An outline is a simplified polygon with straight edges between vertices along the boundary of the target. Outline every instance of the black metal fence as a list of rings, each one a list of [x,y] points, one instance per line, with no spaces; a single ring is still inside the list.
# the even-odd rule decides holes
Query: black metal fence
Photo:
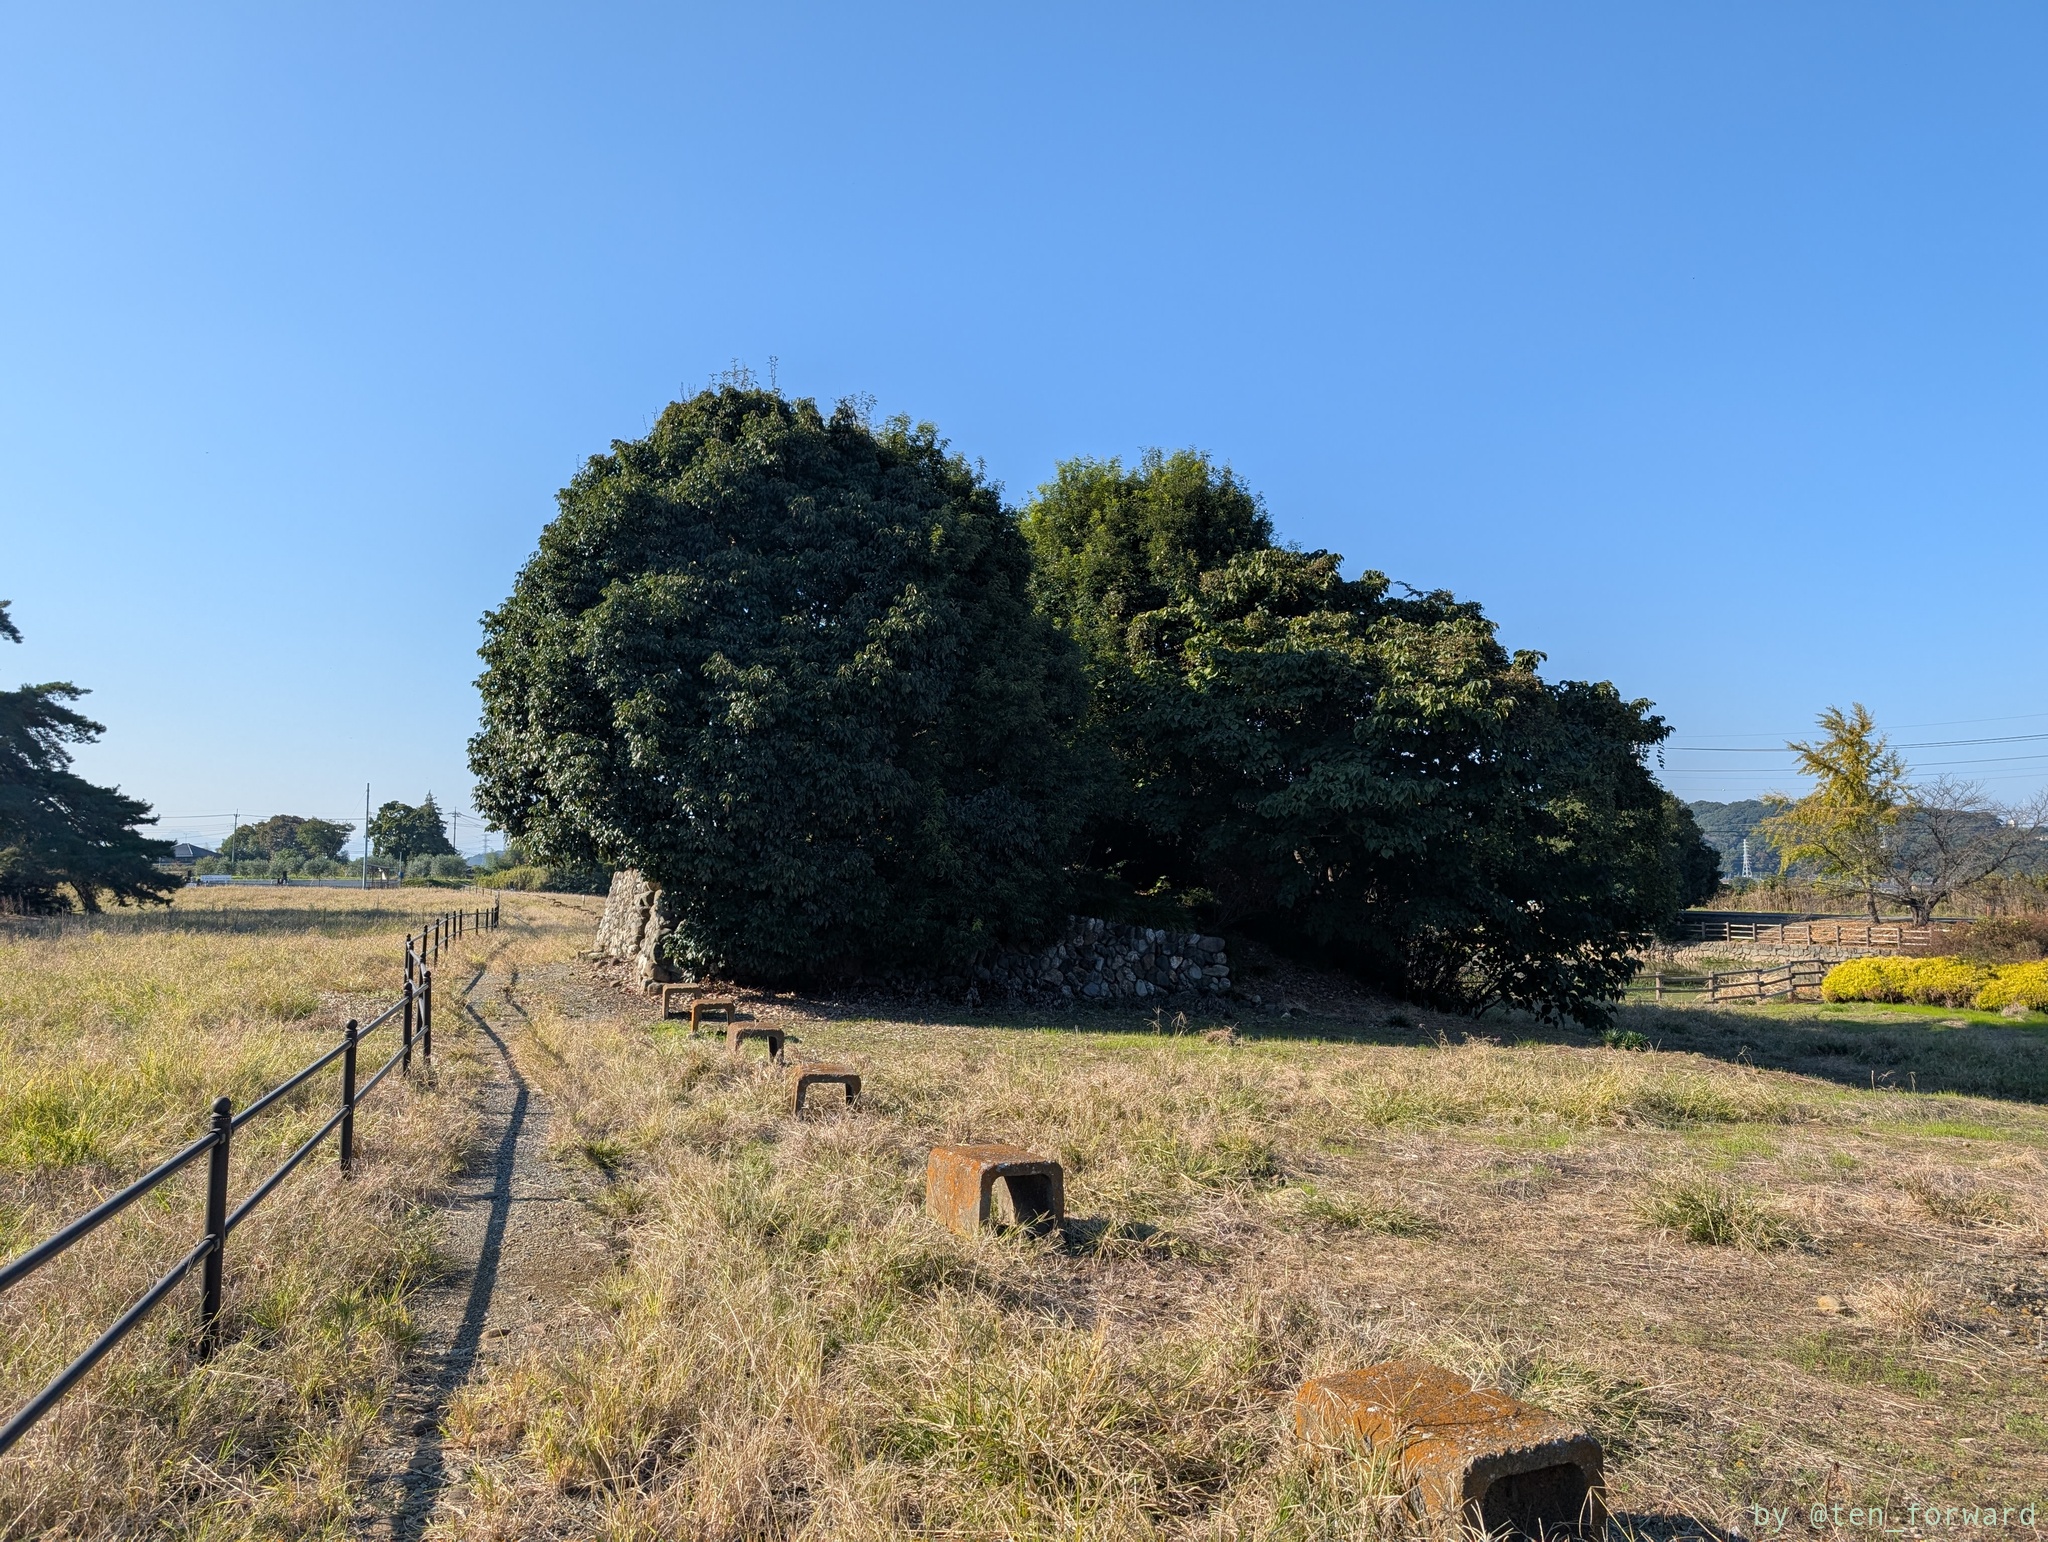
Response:
[[[0,1268],[0,1291],[5,1291],[201,1158],[208,1162],[203,1235],[76,1359],[0,1426],[0,1455],[6,1452],[196,1268],[202,1268],[200,1353],[209,1354],[219,1343],[227,1244],[235,1228],[331,1134],[338,1132],[339,1166],[346,1176],[354,1171],[356,1109],[394,1068],[410,1073],[416,1046],[426,1064],[432,1058],[433,968],[444,949],[468,931],[496,929],[501,916],[496,901],[490,908],[447,912],[423,919],[419,933],[405,939],[403,988],[399,997],[363,1026],[350,1019],[338,1044],[236,1114],[225,1096],[211,1103],[208,1131],[181,1151]],[[235,1133],[337,1060],[342,1064],[338,1107],[313,1135],[229,1211],[229,1161]],[[394,1019],[401,1025],[401,1043],[367,1082],[357,1085],[357,1054],[362,1041]]]

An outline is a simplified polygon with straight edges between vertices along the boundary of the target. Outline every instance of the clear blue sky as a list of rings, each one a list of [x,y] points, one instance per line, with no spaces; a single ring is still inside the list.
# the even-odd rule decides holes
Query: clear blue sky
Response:
[[[7,6],[0,28],[0,582],[29,643],[0,649],[0,677],[78,680],[110,732],[81,767],[157,804],[169,833],[219,836],[229,813],[359,814],[363,792],[467,806],[479,613],[501,599],[576,465],[736,359],[798,392],[930,419],[1020,500],[1064,457],[1200,445],[1261,489],[1285,538],[1485,602],[1507,643],[1659,703],[1685,745],[1775,744],[1828,703],[1864,699],[1904,742],[2048,733],[2038,636],[2048,487],[2048,13],[2033,5],[1411,5],[1309,7]],[[1666,778],[1684,796],[1743,796],[1787,782],[1774,758],[1673,749]],[[1962,768],[2010,796],[2048,780],[2048,738],[1912,752],[1922,763],[2033,755]]]

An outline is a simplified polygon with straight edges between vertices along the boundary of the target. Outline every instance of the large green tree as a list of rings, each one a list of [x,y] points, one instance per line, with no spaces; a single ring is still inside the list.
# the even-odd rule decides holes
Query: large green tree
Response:
[[[1228,471],[1187,455],[1149,458],[1136,470],[1087,462],[1065,468],[1026,511],[1023,526],[1039,557],[1039,601],[1088,652],[1095,732],[1116,759],[1126,793],[1096,823],[1093,859],[1136,889],[1168,884],[1210,895],[1220,920],[1323,955],[1401,993],[1474,1011],[1500,1003],[1597,1019],[1634,967],[1633,955],[1685,902],[1713,889],[1715,864],[1686,811],[1654,784],[1642,758],[1667,732],[1662,722],[1606,685],[1542,681],[1539,654],[1505,652],[1480,608],[1442,593],[1399,592],[1377,572],[1346,581],[1337,555],[1276,548],[1261,512]]]
[[[69,745],[93,742],[105,728],[66,706],[86,693],[70,683],[54,682],[0,692],[0,908],[18,911],[99,910],[103,903],[165,902],[183,880],[158,869],[156,862],[171,855],[172,843],[146,837],[137,827],[155,822],[146,803],[88,782],[71,771]],[[0,601],[0,637],[21,641],[6,601]]]
[[[393,800],[382,805],[368,824],[368,835],[378,854],[403,864],[415,857],[453,854],[455,850],[433,795],[429,791],[421,805],[416,806]]]
[[[672,961],[770,979],[869,968],[940,969],[965,962],[999,939],[1035,937],[1058,922],[1066,895],[1064,865],[1089,797],[1065,738],[1086,704],[1075,653],[1029,603],[1030,556],[995,491],[928,426],[897,420],[876,429],[849,403],[832,412],[742,383],[670,405],[645,439],[617,442],[575,477],[506,604],[485,617],[484,729],[471,743],[480,809],[550,859],[640,867],[680,911]]]
[[[221,856],[236,861],[284,856],[338,860],[354,824],[280,813],[258,823],[237,827],[223,847]]]

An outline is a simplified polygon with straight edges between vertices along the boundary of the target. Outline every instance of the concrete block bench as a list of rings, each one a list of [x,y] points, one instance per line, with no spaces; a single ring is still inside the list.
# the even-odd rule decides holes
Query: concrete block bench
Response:
[[[649,982],[649,994],[658,993],[661,1001],[661,1016],[665,1019],[681,1015],[680,1005],[692,1003],[693,999],[704,994],[708,987],[700,983],[663,983]]]
[[[839,1085],[845,1088],[845,1104],[850,1108],[861,1094],[862,1074],[852,1066],[838,1063],[818,1061],[797,1061],[787,1065],[786,1072],[792,1091],[792,1113],[799,1116],[803,1113],[807,1094],[814,1086]]]
[[[726,1039],[728,1053],[738,1054],[744,1040],[757,1039],[765,1042],[770,1063],[783,1060],[785,1033],[781,1028],[730,1021],[727,1028]]]
[[[1294,1405],[1297,1434],[1311,1440],[1361,1439],[1372,1448],[1396,1451],[1412,1507],[1426,1517],[1458,1525],[1529,1536],[1572,1530],[1599,1538],[1605,1525],[1603,1451],[1596,1438],[1549,1412],[1499,1392],[1475,1390],[1466,1378],[1426,1362],[1400,1359],[1305,1382],[1297,1390]]]
[[[701,1024],[714,1012],[729,1026],[738,1021],[737,1002],[731,999],[710,999],[701,997],[691,1002],[689,1016],[690,1030],[694,1036]]]
[[[990,1226],[1042,1230],[1058,1226],[1064,1217],[1063,1171],[1058,1162],[1012,1145],[989,1144],[935,1147],[928,1158],[927,1211],[956,1233],[970,1235]]]

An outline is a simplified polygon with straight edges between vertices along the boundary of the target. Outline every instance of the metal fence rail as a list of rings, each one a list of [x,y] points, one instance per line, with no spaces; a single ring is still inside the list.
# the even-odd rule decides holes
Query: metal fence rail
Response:
[[[353,1018],[345,1025],[340,1042],[236,1114],[225,1096],[210,1104],[208,1133],[0,1268],[0,1293],[14,1285],[204,1156],[208,1169],[203,1235],[78,1357],[0,1426],[0,1454],[5,1454],[52,1407],[197,1267],[203,1263],[200,1352],[208,1355],[218,1346],[223,1297],[226,1243],[232,1231],[330,1135],[339,1130],[339,1166],[345,1176],[354,1173],[354,1115],[361,1102],[395,1066],[410,1070],[416,1041],[425,1062],[432,1063],[433,966],[443,949],[468,931],[496,929],[500,919],[498,902],[487,909],[448,912],[424,919],[419,933],[405,938],[403,987],[399,997],[361,1028]],[[234,1133],[339,1059],[342,1063],[339,1105],[323,1125],[230,1211],[228,1205],[230,1155]],[[393,1019],[401,1024],[400,1044],[367,1083],[357,1086],[357,1053],[362,1040]]]

